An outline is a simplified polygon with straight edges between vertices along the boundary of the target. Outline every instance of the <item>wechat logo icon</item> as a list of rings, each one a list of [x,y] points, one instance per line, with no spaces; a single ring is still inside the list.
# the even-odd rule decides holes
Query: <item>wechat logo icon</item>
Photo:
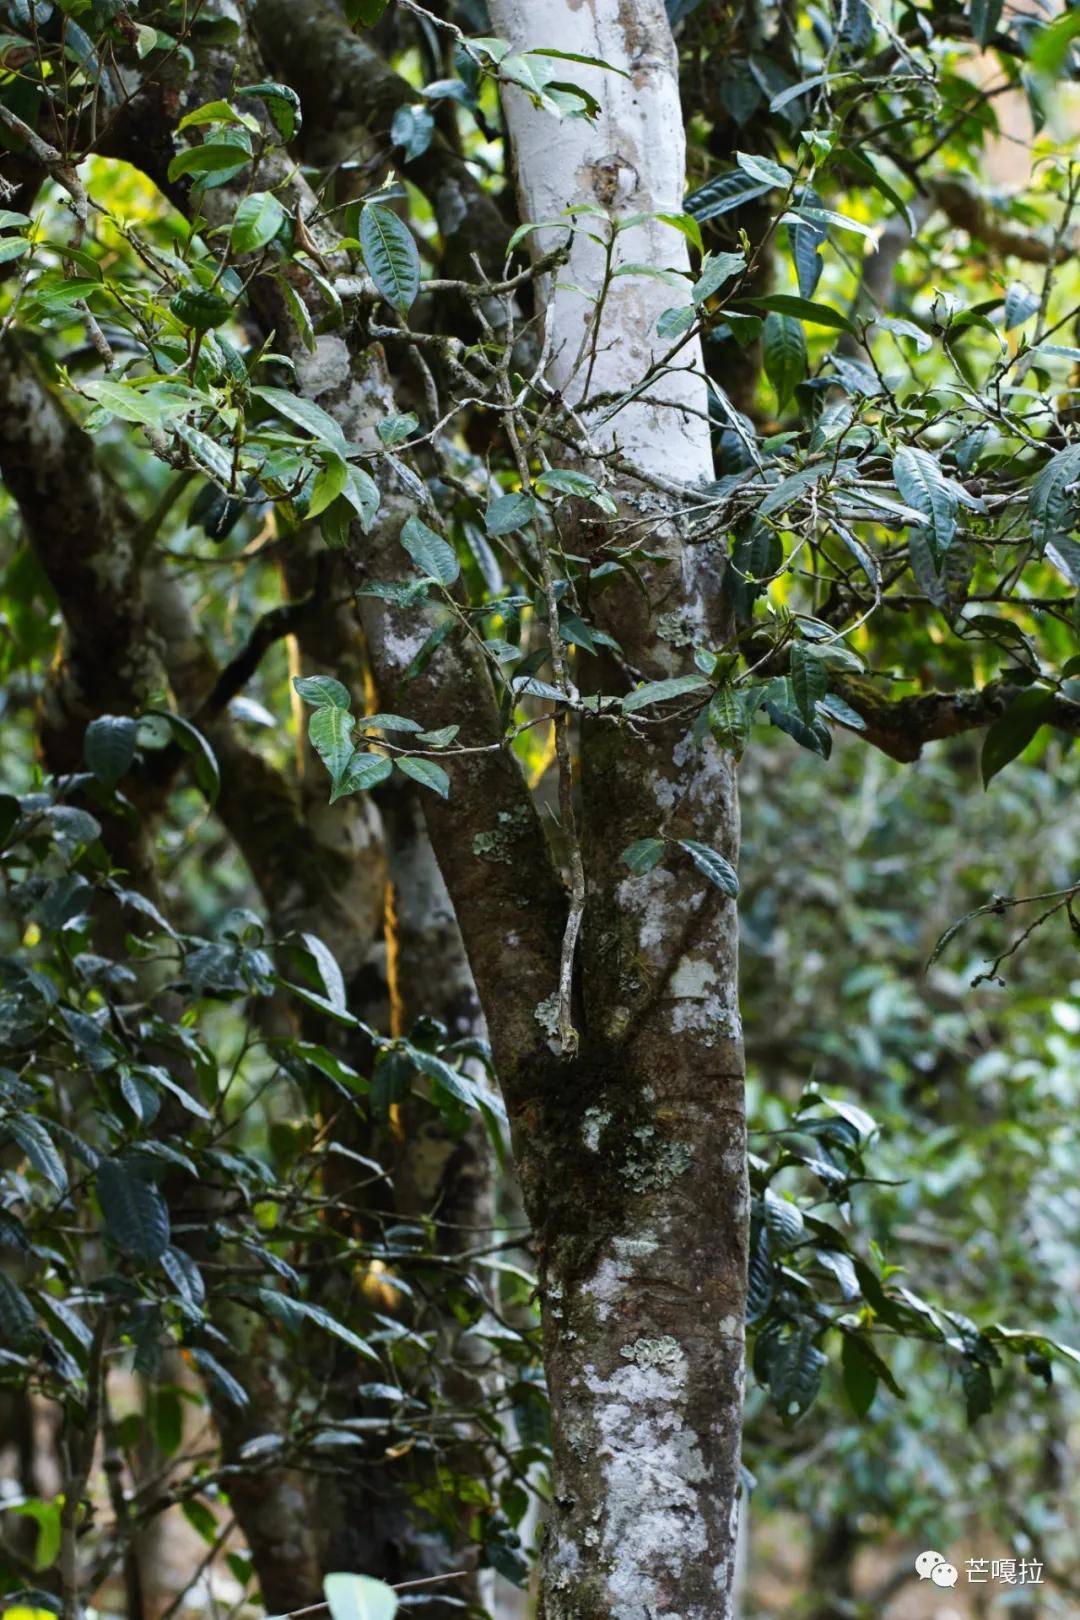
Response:
[[[918,1555],[915,1561],[915,1568],[920,1580],[931,1579],[938,1587],[949,1588],[956,1584],[958,1577],[957,1568],[946,1561],[942,1554],[932,1550],[927,1550]]]

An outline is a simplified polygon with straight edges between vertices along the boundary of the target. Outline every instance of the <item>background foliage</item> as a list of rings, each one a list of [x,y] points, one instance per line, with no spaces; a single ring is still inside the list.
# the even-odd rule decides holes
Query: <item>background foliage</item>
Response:
[[[352,1492],[379,1534],[344,1555],[396,1580],[429,1568],[398,1522],[513,1582],[526,1581],[547,1452],[531,1267],[481,1021],[458,980],[461,940],[406,916],[413,870],[378,851],[370,803],[405,847],[419,794],[448,795],[458,727],[377,712],[370,668],[358,650],[345,539],[410,494],[393,565],[362,588],[417,614],[414,681],[446,641],[475,644],[497,683],[502,722],[540,803],[557,800],[553,715],[570,712],[550,637],[591,707],[645,718],[676,702],[744,761],[743,972],[754,1134],[747,1614],[877,1615],[904,1588],[916,1542],[1037,1554],[1054,1579],[1029,1601],[1066,1614],[1080,1585],[1066,1455],[1076,1420],[1076,917],[1077,544],[1075,20],[994,6],[669,7],[682,59],[691,182],[677,230],[693,245],[692,278],[670,273],[669,356],[700,330],[709,374],[717,481],[690,504],[694,541],[724,546],[731,637],[690,649],[698,674],[611,695],[612,644],[594,604],[648,543],[620,533],[604,458],[572,471],[547,453],[565,422],[536,389],[531,279],[507,181],[497,89],[522,84],[557,118],[594,112],[569,63],[493,43],[481,8],[310,7],[311,56],[282,49],[278,6],[250,6],[265,68],[224,7],[8,0],[0,104],[12,176],[0,237],[6,418],[2,526],[3,1199],[0,1298],[9,1476],[1,1564],[7,1601],[76,1612],[80,1582],[118,1610],[167,1614],[210,1578],[226,1602],[260,1601],[241,1505],[297,1479],[316,1505]],[[325,336],[358,330],[389,353],[391,388],[375,434],[351,436],[300,386]],[[134,86],[191,77],[214,91],[133,168]],[[317,68],[327,39],[353,41],[372,108],[358,122]],[[185,1515],[182,1578],[152,1595],[150,1531]],[[524,473],[494,425],[512,384],[535,452]],[[635,222],[579,217],[563,223],[613,244]],[[370,877],[342,924],[343,875],[361,854]],[[477,855],[502,862],[513,830],[495,826]],[[684,859],[646,838],[627,860]],[[737,881],[697,846],[719,885]],[[538,577],[550,541],[559,577]]]

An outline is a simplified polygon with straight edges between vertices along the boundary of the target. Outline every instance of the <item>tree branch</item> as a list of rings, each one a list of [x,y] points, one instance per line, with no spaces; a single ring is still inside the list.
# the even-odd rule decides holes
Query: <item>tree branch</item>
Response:
[[[977,691],[967,690],[952,693],[933,691],[891,701],[883,697],[869,680],[845,675],[834,679],[837,692],[865,721],[865,730],[859,733],[865,740],[899,762],[916,761],[926,743],[986,727],[1001,716],[1023,688],[1004,680],[992,682]],[[1046,723],[1073,736],[1080,736],[1080,706],[1059,693],[1052,694]]]

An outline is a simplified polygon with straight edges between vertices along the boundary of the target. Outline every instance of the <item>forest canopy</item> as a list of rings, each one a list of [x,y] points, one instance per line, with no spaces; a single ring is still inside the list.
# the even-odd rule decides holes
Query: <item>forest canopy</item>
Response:
[[[327,1613],[335,1620],[541,1613],[548,1620],[844,1620],[1074,1613],[1080,1581],[1069,1456],[1079,1417],[1078,1258],[1080,559],[1080,9],[1000,0],[734,4],[724,0],[0,0],[0,1603],[20,1620]]]

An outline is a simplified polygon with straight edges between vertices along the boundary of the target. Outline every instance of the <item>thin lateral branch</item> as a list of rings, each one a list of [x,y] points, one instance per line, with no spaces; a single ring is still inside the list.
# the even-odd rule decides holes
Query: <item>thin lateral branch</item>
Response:
[[[60,1549],[59,1558],[63,1620],[81,1620],[82,1608],[78,1562],[78,1521],[83,1498],[88,1484],[101,1423],[105,1360],[111,1323],[110,1313],[104,1310],[97,1319],[88,1353],[86,1414],[76,1433],[69,1430],[67,1441],[69,1451],[60,1521]]]
[[[453,1580],[470,1578],[470,1571],[458,1570],[397,1583],[392,1586],[393,1591],[403,1592],[426,1588]],[[326,1602],[321,1602],[292,1611],[281,1620],[307,1620],[307,1618],[328,1613],[331,1606]]]
[[[0,121],[12,135],[24,143],[32,156],[71,195],[76,221],[72,245],[78,248],[84,236],[88,214],[88,196],[75,165],[58,149],[43,139],[8,107],[0,104]]]

